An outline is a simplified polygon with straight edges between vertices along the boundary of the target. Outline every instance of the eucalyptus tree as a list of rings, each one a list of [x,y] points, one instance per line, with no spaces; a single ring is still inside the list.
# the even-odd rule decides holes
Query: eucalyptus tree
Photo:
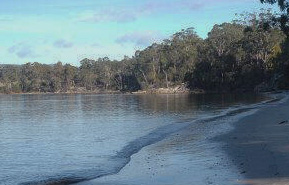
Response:
[[[207,59],[211,64],[213,70],[212,71],[213,75],[211,80],[216,83],[216,85],[222,88],[227,88],[223,86],[229,86],[229,83],[232,83],[232,81],[235,81],[238,66],[239,66],[243,58],[243,51],[241,47],[241,43],[244,36],[244,26],[236,23],[224,23],[219,25],[215,25],[209,34],[206,40],[207,46],[206,50],[208,53],[209,58]]]
[[[120,72],[120,76],[119,74],[116,76],[120,77],[121,75],[121,80],[122,86],[121,84],[121,89],[119,89],[117,90],[124,91],[128,91],[130,92],[140,90],[140,83],[138,80],[137,74],[135,70],[134,69],[134,59],[127,56],[124,56],[123,60],[119,61],[120,62],[115,61],[116,67],[122,69],[117,72]]]
[[[20,70],[21,72],[20,66],[14,65],[0,65],[0,93],[17,92],[21,92],[20,83],[19,85],[20,74]]]
[[[93,70],[94,65],[95,61],[94,60],[90,60],[86,58],[81,61],[80,62],[79,75],[80,80],[81,84],[81,86],[83,86],[88,90],[93,90],[94,86],[95,78],[96,80],[96,75]]]
[[[197,60],[199,49],[199,47],[203,44],[203,40],[198,36],[194,29],[195,28],[188,28],[174,34],[167,44],[169,46],[167,51],[169,52],[168,58],[171,62],[171,72],[169,72],[173,74],[173,80],[178,83],[184,81],[185,74],[193,70],[195,64]]]
[[[235,23],[224,23],[219,25],[215,25],[209,34],[207,39],[201,44],[198,50],[197,61],[191,73],[186,76],[186,80],[189,84],[191,88],[195,88],[199,89],[210,90],[226,91],[236,79],[238,62],[236,61],[241,61],[241,41],[244,36],[243,32],[244,28],[242,25]]]
[[[75,82],[77,74],[77,67],[73,66],[69,64],[65,64],[63,67],[63,87],[64,91],[68,91],[69,90],[73,87],[75,87]]]
[[[216,56],[220,57],[235,53],[235,52],[238,48],[241,40],[242,40],[243,36],[243,32],[244,26],[241,25],[236,23],[224,23],[222,24],[216,24],[210,32],[209,32],[207,41],[210,45],[214,51]]]
[[[157,83],[158,77],[157,77],[159,66],[159,60],[157,51],[159,46],[160,45],[153,43],[155,44],[153,44],[147,48],[141,51],[137,51],[135,54],[135,58],[133,59],[136,71],[139,75],[138,75],[143,88],[148,88],[149,86],[153,86]]]
[[[245,26],[244,33],[244,38],[242,42],[242,47],[245,52],[245,57],[241,69],[241,75],[243,82],[240,82],[248,87],[245,88],[251,89],[262,82],[273,80],[273,82],[277,73],[278,75],[277,67],[281,62],[278,58],[282,52],[282,46],[286,38],[286,36],[281,30],[279,26],[275,24],[274,19],[275,15],[269,10],[264,10],[257,14],[252,14],[252,13],[244,15],[239,22]]]
[[[281,15],[278,17],[277,17],[273,20],[276,20],[274,21],[280,24],[280,26],[286,35],[289,36],[289,1],[287,0],[259,0],[263,3],[275,4],[279,4],[278,5],[281,11]]]
[[[278,73],[276,70],[277,65],[281,62],[276,58],[281,54],[282,50],[281,48],[284,41],[286,37],[283,33],[278,26],[273,23],[273,17],[276,16],[269,11],[264,11],[258,14],[251,14],[245,19],[248,19],[245,31],[244,29],[245,36],[243,42],[243,48],[246,54],[245,63],[242,68],[243,68],[242,72],[244,77],[243,79],[248,80],[249,84],[251,83],[251,87],[266,80],[267,79],[274,78],[274,73]]]

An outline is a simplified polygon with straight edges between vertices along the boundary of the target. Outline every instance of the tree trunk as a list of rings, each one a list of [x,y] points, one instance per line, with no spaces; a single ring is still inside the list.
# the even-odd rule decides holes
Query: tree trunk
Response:
[[[167,71],[166,73],[164,69],[163,71],[165,75],[166,81],[166,87],[169,88],[168,76]]]
[[[148,81],[146,76],[144,72],[142,71],[144,70],[139,69],[142,74],[147,85],[148,85]]]
[[[156,69],[154,63],[153,66],[153,76],[154,80],[153,78],[155,84],[156,80]]]

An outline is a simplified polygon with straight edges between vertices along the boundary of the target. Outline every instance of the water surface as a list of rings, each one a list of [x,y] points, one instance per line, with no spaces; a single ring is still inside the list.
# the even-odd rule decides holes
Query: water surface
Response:
[[[0,165],[1,169],[0,178],[0,184],[24,184],[64,182],[70,183],[82,181],[117,173],[130,161],[130,157],[144,147],[162,140],[190,124],[199,124],[195,120],[219,115],[226,110],[241,107],[262,101],[266,98],[252,94],[246,95],[225,94],[221,95],[0,95]]]

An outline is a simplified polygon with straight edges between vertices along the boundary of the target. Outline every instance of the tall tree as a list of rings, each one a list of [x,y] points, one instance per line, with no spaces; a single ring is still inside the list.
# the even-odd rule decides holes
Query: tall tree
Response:
[[[286,35],[289,36],[289,4],[288,0],[259,0],[263,3],[275,4],[277,3],[280,8],[280,9],[282,12],[280,16],[276,18],[275,17],[275,22],[277,22],[281,25],[280,26]]]

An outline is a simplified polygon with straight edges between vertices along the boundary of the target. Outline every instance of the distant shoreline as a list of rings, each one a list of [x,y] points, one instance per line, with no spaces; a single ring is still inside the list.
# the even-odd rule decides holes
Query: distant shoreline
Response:
[[[17,93],[13,92],[9,93],[0,93],[0,95],[35,95],[56,94],[133,94],[137,95],[148,94],[210,94],[239,93],[251,93],[262,94],[278,92],[283,92],[283,90],[270,91],[266,92],[245,91],[239,90],[241,91],[234,91],[230,92],[224,91],[225,92],[217,91],[205,91],[201,89],[190,90],[188,89],[179,89],[179,87],[173,87],[169,88],[160,88],[141,90],[129,92],[129,91],[108,90],[81,91],[53,92],[31,92]]]
[[[76,91],[58,92],[36,92],[18,93],[13,93],[15,92],[9,93],[0,93],[0,95],[13,95],[32,94],[30,95],[36,94],[34,95],[41,94],[204,94],[207,92],[199,90],[197,91],[189,91],[191,90],[181,91],[175,90],[175,88],[159,88],[157,89],[142,90],[130,92],[122,91],[115,91],[111,90],[106,91],[104,90],[86,91]]]

